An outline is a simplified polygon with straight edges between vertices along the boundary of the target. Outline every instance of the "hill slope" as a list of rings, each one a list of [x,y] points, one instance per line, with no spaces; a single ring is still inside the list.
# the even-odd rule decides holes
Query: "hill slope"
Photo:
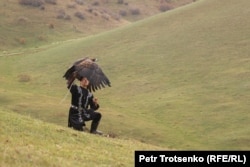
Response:
[[[187,6],[165,13],[110,31],[100,34],[46,46],[42,47],[37,51],[10,57],[1,57],[0,63],[1,79],[0,97],[5,108],[64,126],[66,126],[67,115],[70,97],[61,102],[67,90],[61,76],[67,68],[74,60],[84,56],[98,57],[100,64],[111,80],[112,87],[95,93],[101,104],[101,111],[104,115],[100,128],[105,131],[114,133],[120,138],[134,138],[145,142],[170,148],[185,149],[249,149],[250,123],[249,107],[250,77],[250,62],[248,53],[250,52],[250,22],[248,18],[250,1],[246,0],[239,1],[236,5],[233,0],[202,0]]]
[[[0,51],[4,51],[7,54],[15,49],[19,51],[25,48],[32,48],[58,41],[81,37],[86,37],[86,36],[106,31],[110,29],[128,24],[133,21],[145,18],[161,12],[169,10],[192,2],[192,0],[183,0],[156,1],[146,0],[142,1],[128,0],[130,1],[104,0],[98,0],[94,1],[90,0],[66,0],[62,1],[58,0],[32,0],[34,1],[26,0],[9,0],[0,2],[0,17],[1,21],[0,30]]]
[[[75,166],[111,166],[133,166],[134,154],[134,150],[143,149],[159,149],[159,147],[151,146],[153,145],[144,144],[134,140],[123,140],[101,137],[84,133],[80,133],[67,128],[50,124],[28,117],[21,116],[6,110],[0,110],[1,117],[0,120],[1,129],[0,138],[0,166],[8,167],[9,166],[20,166],[18,167],[27,166],[58,166],[62,167]]]

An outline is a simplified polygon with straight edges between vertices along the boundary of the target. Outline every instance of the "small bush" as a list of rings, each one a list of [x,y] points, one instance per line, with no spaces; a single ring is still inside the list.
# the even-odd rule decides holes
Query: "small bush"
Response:
[[[61,10],[59,10],[56,18],[58,19],[71,20],[71,16],[67,14],[66,13],[62,8]]]
[[[96,11],[93,12],[94,16],[99,16],[99,13]]]
[[[90,8],[86,9],[89,13],[92,13],[93,12],[93,8]]]
[[[43,5],[39,7],[41,11],[42,10],[45,10],[45,6]]]
[[[84,5],[84,0],[75,0],[76,3],[80,5]]]
[[[72,8],[72,9],[76,8],[76,3],[69,3],[67,6],[67,8]]]
[[[64,10],[62,9],[61,8],[58,12],[57,17],[57,19],[64,19],[64,18],[66,14]]]
[[[71,20],[71,16],[67,14],[64,16],[64,20]]]
[[[18,43],[23,45],[26,44],[26,39],[24,38],[15,38],[15,39]]]
[[[137,8],[131,8],[130,11],[132,15],[139,15],[140,14],[140,10]]]
[[[26,17],[21,16],[17,18],[17,20],[18,24],[24,25],[29,22],[29,19]]]
[[[113,13],[112,14],[111,12],[110,17],[118,21],[121,19],[120,15]]]
[[[118,5],[119,4],[123,4],[124,2],[124,0],[117,0]]]
[[[45,2],[51,4],[56,5],[57,4],[57,0],[45,0]]]
[[[127,16],[127,11],[123,10],[120,10],[119,13],[121,16]]]
[[[26,74],[22,74],[18,76],[18,81],[21,82],[29,82],[31,79],[32,78],[28,75]]]
[[[99,6],[100,5],[98,1],[96,1],[91,4],[94,6]]]
[[[56,15],[58,16],[55,18],[60,19],[64,19],[65,15],[65,14],[60,13]]]
[[[82,20],[85,19],[85,18],[83,13],[78,11],[79,12],[77,12],[73,15]]]
[[[36,38],[40,41],[46,41],[46,36],[42,35],[40,35]]]
[[[39,7],[44,4],[44,0],[19,0],[19,4],[24,5],[35,7]]]
[[[173,8],[171,5],[167,4],[162,4],[159,8],[160,11],[163,12],[170,10]]]
[[[52,23],[50,23],[49,26],[50,29],[54,29],[54,24]]]
[[[104,13],[103,15],[102,13],[102,18],[106,20],[110,20],[110,16],[108,14]]]

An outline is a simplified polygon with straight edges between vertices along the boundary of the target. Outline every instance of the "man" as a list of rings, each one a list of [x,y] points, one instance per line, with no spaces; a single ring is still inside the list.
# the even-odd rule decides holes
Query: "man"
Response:
[[[78,80],[80,80],[80,86],[73,84],[68,86],[72,95],[71,102],[71,106],[69,110],[68,125],[68,127],[73,127],[73,129],[81,131],[84,131],[85,125],[85,121],[93,120],[92,121],[90,131],[90,133],[94,134],[98,134],[100,135],[103,133],[97,130],[102,114],[96,111],[99,107],[99,105],[96,97],[95,99],[92,93],[88,91],[87,86],[89,85],[89,81],[86,77],[82,77]]]

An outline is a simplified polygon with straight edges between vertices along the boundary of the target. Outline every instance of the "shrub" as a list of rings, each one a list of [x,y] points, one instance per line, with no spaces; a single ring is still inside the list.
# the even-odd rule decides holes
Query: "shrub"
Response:
[[[113,13],[112,14],[111,12],[110,17],[116,20],[120,20],[121,16],[120,18],[120,15]]]
[[[36,7],[39,7],[44,4],[44,0],[19,0],[19,4],[24,5]]]
[[[159,8],[160,11],[163,12],[170,10],[173,8],[171,5],[167,4],[162,4]]]
[[[86,9],[89,13],[92,13],[93,12],[93,8],[90,8]]]
[[[66,6],[69,8],[76,8],[76,4],[74,3],[70,3]]]
[[[110,20],[110,16],[108,14],[104,13],[103,15],[102,13],[102,18],[106,20]]]
[[[62,10],[59,10],[57,15],[57,19],[64,19],[65,15],[66,15],[65,11],[61,9]]]
[[[82,20],[85,19],[84,14],[82,12],[76,11],[78,12],[75,12],[74,16],[75,16],[80,19]]]
[[[29,82],[31,79],[32,78],[28,75],[26,74],[22,74],[18,76],[18,81],[21,82]]]
[[[49,26],[50,29],[54,29],[54,24],[52,23],[50,23]]]
[[[131,8],[130,11],[132,15],[139,15],[140,14],[140,10],[137,8]]]
[[[124,2],[124,0],[117,0],[118,5],[119,4],[123,4]]]
[[[96,1],[91,4],[94,6],[99,6],[99,2],[97,1]]]
[[[64,20],[71,20],[71,16],[67,14],[64,16]]]
[[[26,25],[25,24],[29,22],[29,19],[26,17],[20,16],[20,18],[19,16],[17,20],[18,24]]]
[[[51,4],[56,5],[57,4],[57,0],[45,0],[45,2]]]
[[[84,0],[75,0],[76,3],[80,5],[84,5]]]
[[[71,20],[71,16],[65,13],[66,12],[62,9],[58,11],[57,19]]]
[[[120,10],[119,13],[121,16],[127,16],[127,11],[123,10]]]
[[[16,41],[20,44],[24,45],[26,43],[26,39],[24,38],[15,38]]]
[[[100,14],[96,11],[93,12],[94,16],[98,16]]]
[[[43,4],[41,7],[40,5],[40,10],[45,10],[45,6]]]
[[[65,15],[66,14],[59,13],[56,18],[59,19],[64,19]]]
[[[40,41],[46,41],[46,36],[42,35],[38,35],[40,36],[37,36],[37,39]]]

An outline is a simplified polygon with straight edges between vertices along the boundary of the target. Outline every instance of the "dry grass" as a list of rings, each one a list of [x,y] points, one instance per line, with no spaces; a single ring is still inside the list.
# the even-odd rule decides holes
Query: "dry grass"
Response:
[[[67,0],[63,1],[47,0],[48,1],[40,0],[21,0],[18,2],[14,0],[0,1],[1,11],[1,17],[2,27],[0,32],[1,38],[4,42],[4,45],[0,45],[0,50],[6,50],[20,47],[24,47],[28,48],[37,47],[43,44],[54,42],[58,40],[66,40],[70,38],[76,38],[98,33],[127,24],[131,21],[145,18],[151,16],[160,12],[157,7],[152,7],[158,2],[147,0],[147,3],[135,1],[130,1],[130,5],[115,3],[107,1],[94,1],[88,0],[84,1],[75,1]],[[36,36],[40,36],[41,33],[48,37],[45,41],[37,40]],[[124,16],[120,15],[120,10],[127,11],[128,15]],[[15,40],[20,38],[26,38],[25,42],[22,42]],[[52,22],[54,26],[52,30],[48,25],[50,25]],[[74,27],[78,27],[79,31],[75,31]],[[130,9],[133,9],[131,14]],[[177,0],[180,1],[185,1],[183,0]]]

